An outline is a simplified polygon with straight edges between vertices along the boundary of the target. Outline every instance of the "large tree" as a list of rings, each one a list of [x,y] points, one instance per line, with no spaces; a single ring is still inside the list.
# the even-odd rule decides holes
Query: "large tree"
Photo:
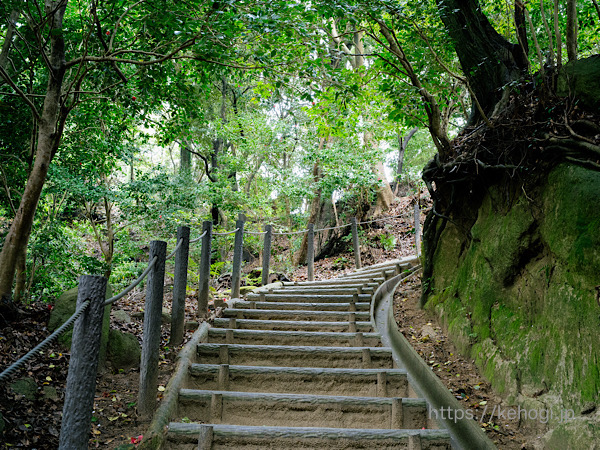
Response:
[[[152,68],[173,59],[186,58],[210,62],[214,56],[224,61],[232,48],[231,39],[240,23],[234,19],[240,11],[225,3],[197,1],[187,3],[155,1],[121,2],[92,0],[84,5],[66,0],[42,0],[25,4],[18,2],[1,6],[4,12],[18,10],[17,6],[22,7],[21,39],[12,36],[19,30],[14,20],[9,21],[2,49],[2,59],[9,61],[13,58],[37,62],[18,71],[19,64],[0,64],[0,79],[9,90],[5,95],[19,97],[28,108],[36,126],[34,160],[17,209],[0,253],[0,298],[3,305],[10,304],[11,292],[17,261],[25,251],[31,232],[35,211],[51,164],[60,145],[70,114],[83,102],[99,98],[129,98],[135,102],[135,96],[128,93],[127,83],[133,79],[151,83],[152,78],[164,76],[160,71]],[[47,80],[45,88],[37,92],[30,92],[22,86],[28,72],[37,78]]]

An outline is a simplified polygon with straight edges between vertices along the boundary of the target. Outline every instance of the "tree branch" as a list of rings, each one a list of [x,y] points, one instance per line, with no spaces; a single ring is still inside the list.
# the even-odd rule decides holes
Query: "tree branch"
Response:
[[[187,149],[191,152],[190,153],[194,154],[203,160],[205,165],[205,171],[207,176],[210,180],[212,183],[216,182],[216,179],[211,176],[210,171],[208,159],[203,155],[200,153],[195,151],[190,148]]]
[[[15,92],[22,98],[32,111],[32,115],[34,116],[36,120],[40,120],[40,115],[36,107],[33,103],[28,97],[27,94],[22,91],[13,81],[3,67],[0,66],[0,76],[6,81],[8,85],[12,87]]]

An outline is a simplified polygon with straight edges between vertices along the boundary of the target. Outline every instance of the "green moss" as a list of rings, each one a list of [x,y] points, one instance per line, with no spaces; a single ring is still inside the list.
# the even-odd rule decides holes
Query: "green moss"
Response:
[[[126,369],[140,367],[141,351],[137,338],[133,334],[117,330],[111,329],[109,333],[107,356],[115,369]]]
[[[48,326],[49,330],[53,331],[61,325],[72,316],[76,309],[78,290],[78,286],[63,293],[56,301],[50,316]],[[110,318],[110,313],[111,305],[108,305],[104,310],[101,341],[99,360],[99,368],[103,368],[106,360],[106,353],[108,341]],[[58,338],[58,342],[66,348],[70,348],[72,337],[72,327]],[[112,286],[107,284],[106,295],[106,299],[112,297],[113,293]]]
[[[589,449],[594,448],[594,444],[600,441],[600,422],[590,419],[579,418],[575,420],[570,420],[558,425],[549,435],[545,437],[545,443],[544,448],[551,450],[578,449]]]
[[[597,336],[599,310],[596,300],[597,275],[600,269],[600,173],[562,164],[549,175],[546,185],[517,199],[509,209],[503,211],[494,200],[497,191],[493,188],[483,201],[469,239],[450,222],[445,229],[433,259],[433,293],[425,307],[438,314],[460,352],[472,357],[496,390],[511,398],[517,398],[517,377],[523,388],[523,395],[535,395],[548,390],[547,402],[560,397],[561,407],[575,407],[585,401],[598,402],[600,389],[600,341]]]

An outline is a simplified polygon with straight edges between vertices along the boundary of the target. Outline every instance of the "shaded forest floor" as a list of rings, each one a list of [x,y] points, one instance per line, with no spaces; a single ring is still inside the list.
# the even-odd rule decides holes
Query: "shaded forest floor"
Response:
[[[69,355],[66,350],[55,344],[36,358],[12,380],[27,378],[32,380],[34,388],[27,396],[16,394],[5,384],[0,386],[0,409],[5,425],[5,434],[0,437],[0,448],[57,449]],[[394,297],[396,319],[405,336],[467,408],[480,410],[487,404],[489,410],[500,402],[475,367],[473,362],[460,357],[435,320],[416,307],[420,291],[420,281],[415,277],[401,286]],[[134,448],[141,439],[147,425],[136,421],[137,386],[139,379],[139,369],[114,370],[109,366],[98,376],[89,447],[124,450]],[[414,254],[413,197],[401,197],[386,215],[403,217],[374,223],[364,230],[361,249],[363,265],[367,265]],[[0,331],[0,367],[4,368],[49,335],[46,328],[51,308],[48,304],[32,304],[25,307],[23,318]],[[517,423],[510,423],[491,418],[480,422],[500,449],[534,448],[525,444],[536,439],[536,434],[524,432]],[[117,303],[113,309],[121,309],[131,316],[131,322],[122,322],[111,316],[111,327],[135,334],[141,342],[142,320],[135,314],[144,310],[144,292],[134,290],[129,296]],[[354,270],[354,258],[350,243],[348,251],[315,262],[315,279],[331,278]],[[173,368],[176,355],[182,346],[170,347],[168,340],[170,325],[164,324],[160,348],[159,400]],[[196,308],[195,292],[190,291],[186,303],[186,321],[194,320]],[[306,266],[285,275],[291,280],[306,280]],[[170,306],[172,285],[165,286],[165,305]],[[423,198],[420,203],[425,206],[421,221],[423,222],[429,198]],[[258,261],[246,267],[246,272],[258,265]],[[184,343],[190,338],[193,331],[187,330]],[[381,235],[394,238],[381,239]]]

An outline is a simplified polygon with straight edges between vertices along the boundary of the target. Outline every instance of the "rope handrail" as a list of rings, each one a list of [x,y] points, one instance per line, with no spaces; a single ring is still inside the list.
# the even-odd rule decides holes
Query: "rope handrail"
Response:
[[[80,308],[75,311],[72,316],[50,335],[39,344],[18,360],[5,369],[0,375],[0,383],[15,373],[27,362],[40,352],[41,352],[51,343],[67,330],[81,315],[88,307],[90,303],[90,300],[85,300],[80,307]]]
[[[207,231],[205,231],[197,238],[193,239],[189,241],[190,244],[198,242],[207,234]]]
[[[147,275],[158,260],[158,256],[155,256],[141,275],[133,282],[126,288],[118,294],[105,301],[102,306],[107,306],[122,298],[140,283]]]
[[[222,236],[230,235],[236,233],[241,228],[237,228],[229,232],[224,232],[220,233],[214,232],[213,235]]]
[[[401,218],[406,216],[402,215],[399,215],[397,216],[392,216],[376,219],[370,221],[358,222],[357,221],[357,225],[361,225],[373,223],[387,220]]]
[[[291,235],[302,234],[308,232],[308,229],[303,229],[305,230],[302,230],[294,232],[274,232],[271,234],[278,235]]]
[[[183,242],[183,238],[181,239],[180,239],[174,250],[168,255],[167,255],[165,259],[167,259],[167,260],[174,256],[181,246],[182,246]]]
[[[320,229],[315,229],[314,232],[326,231],[330,230],[334,230],[344,228],[352,225],[349,223],[347,224],[332,227],[328,227]]]
[[[91,300],[86,300],[75,312],[72,316],[50,335],[34,348],[14,363],[5,369],[0,374],[0,382],[12,375],[37,354],[42,351],[51,343],[67,330],[83,313],[89,306]],[[103,303],[103,307],[110,305],[125,296],[144,280],[150,271],[158,261],[158,256],[155,256],[140,276],[121,292],[107,300]],[[405,215],[398,215],[396,216],[385,217],[368,221],[356,222],[357,225],[364,225],[383,221],[405,217]],[[297,235],[307,233],[309,229],[304,229],[298,231],[280,232],[272,231],[272,235]],[[344,228],[353,225],[349,223],[341,225],[319,229],[314,229],[314,232],[333,230]],[[180,239],[174,249],[165,259],[169,259],[174,256],[183,244],[184,239]],[[228,232],[212,233],[216,236],[225,236],[237,233],[240,229],[240,227]],[[253,235],[266,235],[268,231],[251,231],[245,230],[245,233]],[[194,243],[199,241],[207,235],[207,231],[204,231],[199,237],[189,241],[189,243]]]

